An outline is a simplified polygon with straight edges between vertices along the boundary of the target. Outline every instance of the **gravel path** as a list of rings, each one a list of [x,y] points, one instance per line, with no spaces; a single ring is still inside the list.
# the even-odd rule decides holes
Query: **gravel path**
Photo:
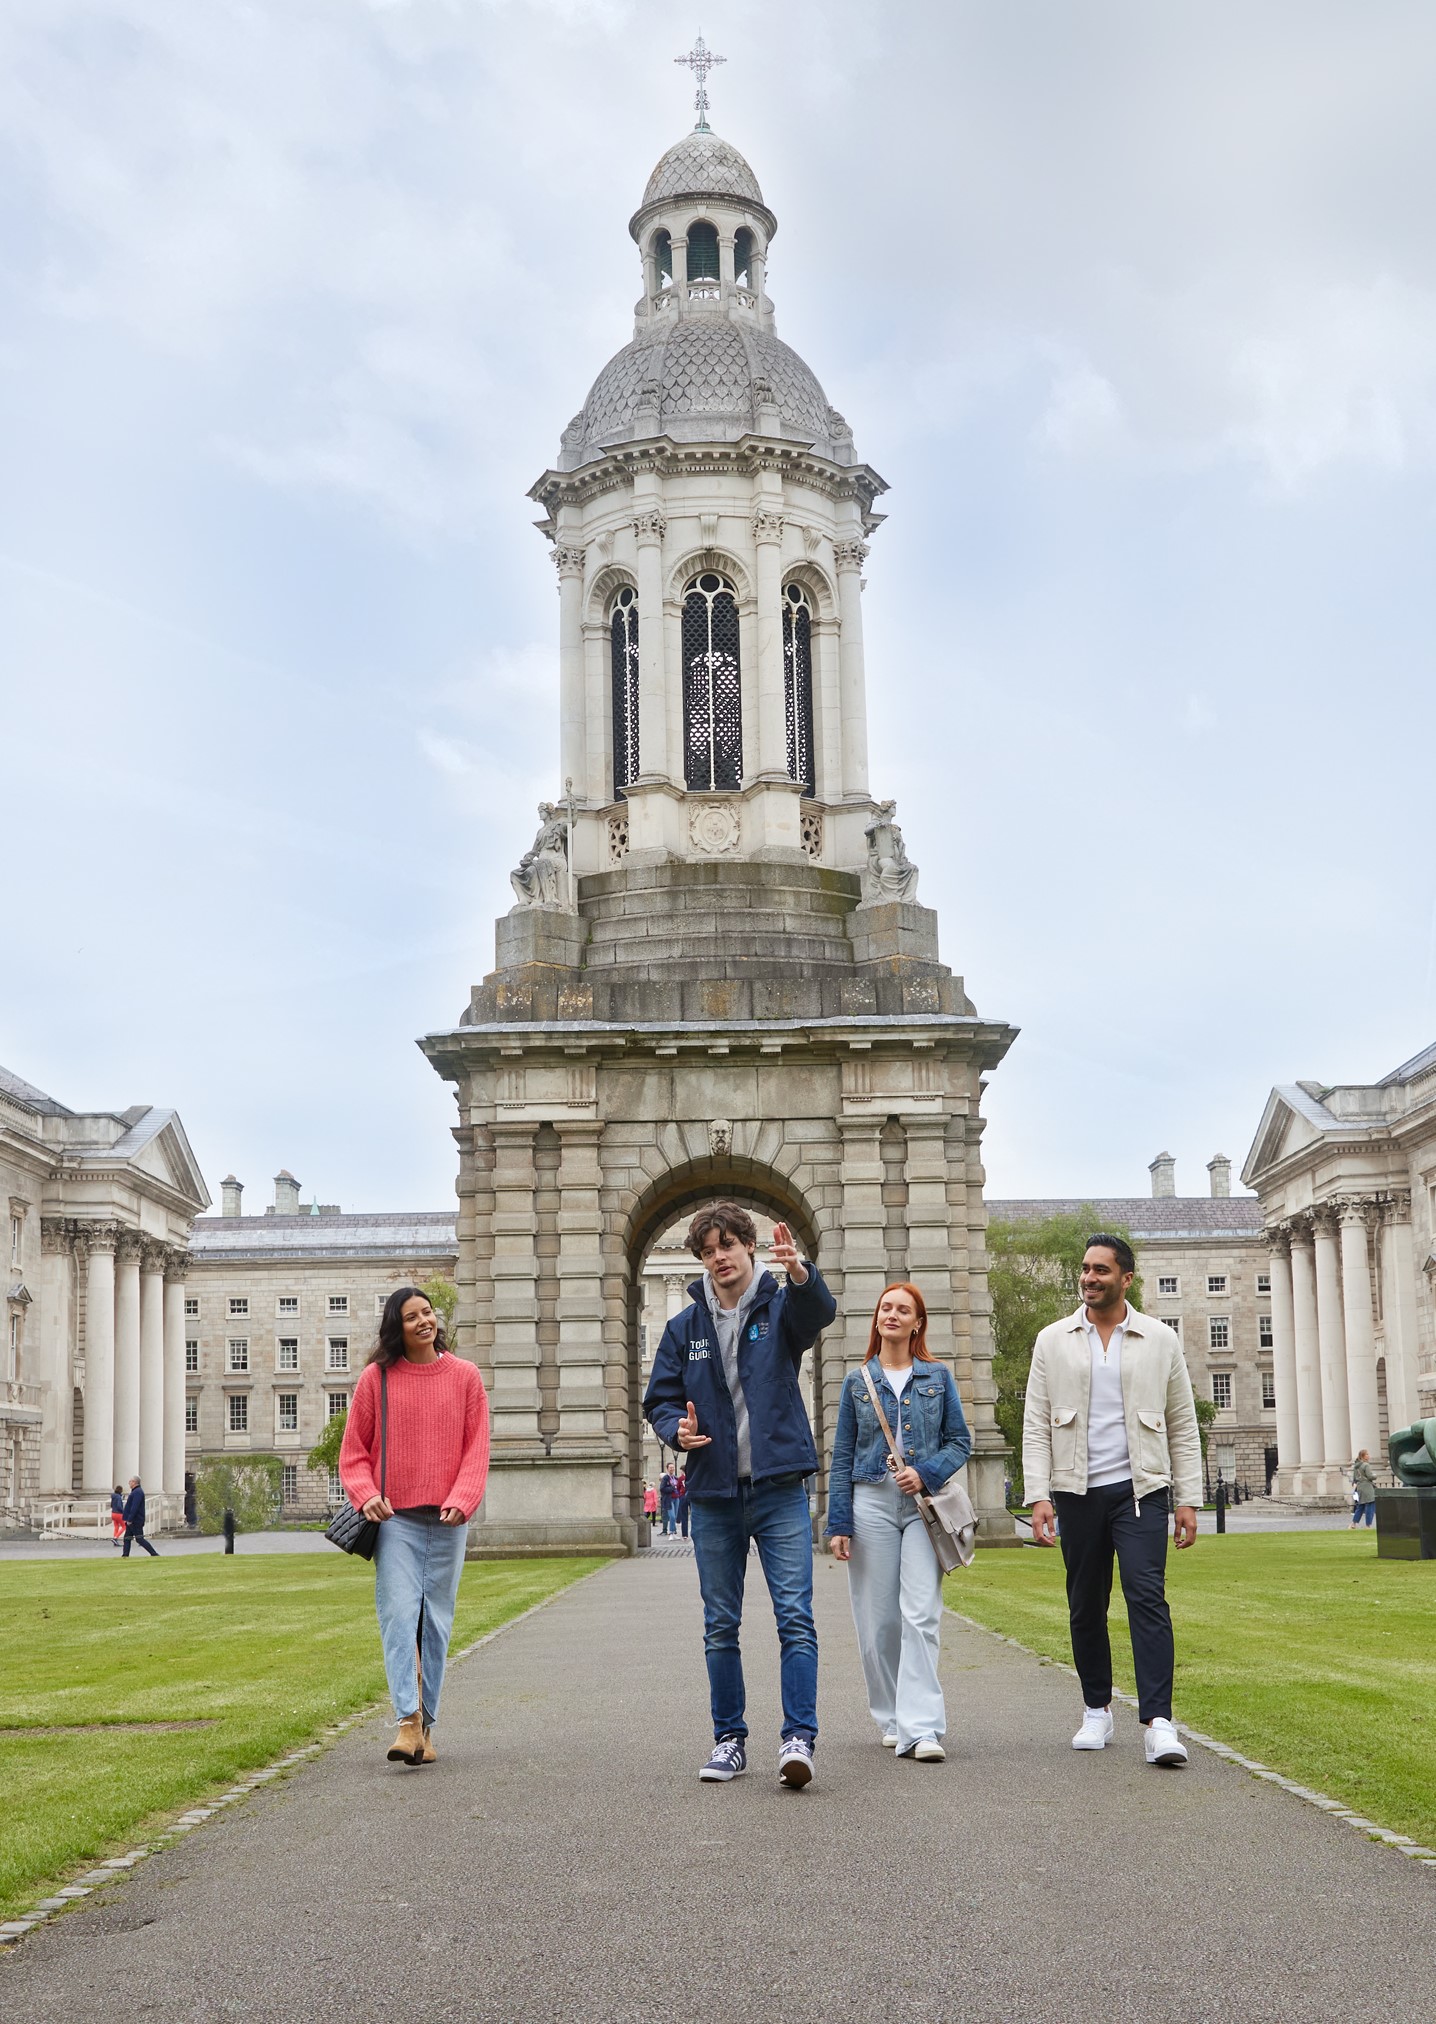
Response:
[[[0,2016],[42,2024],[106,2015],[163,2020],[265,2018],[272,2024],[444,2024],[444,2020],[558,2020],[576,2024],[653,2024],[667,2016],[867,2024],[884,2016],[959,2024],[1068,2024],[1072,2019],[1372,2024],[1421,2010],[1436,1967],[1436,1876],[1300,1802],[1197,1749],[1184,1773],[1147,1769],[1134,1716],[1118,1709],[1116,1746],[1099,1756],[1071,1752],[1077,1689],[1064,1673],[948,1619],[943,1660],[951,1726],[946,1766],[898,1763],[880,1748],[864,1707],[842,1569],[824,1559],[817,1570],[823,1725],[815,1784],[798,1795],[776,1784],[776,1643],[758,1565],[751,1564],[749,1658],[753,1770],[730,1787],[701,1787],[694,1776],[708,1743],[694,1565],[680,1554],[612,1564],[481,1648],[450,1673],[437,1766],[414,1772],[386,1765],[378,1721],[362,1724],[321,1757],[232,1808],[0,1959]]]

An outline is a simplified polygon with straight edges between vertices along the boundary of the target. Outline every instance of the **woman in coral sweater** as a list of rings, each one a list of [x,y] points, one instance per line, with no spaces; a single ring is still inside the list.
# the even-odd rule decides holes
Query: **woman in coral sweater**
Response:
[[[355,1388],[340,1450],[340,1480],[352,1504],[380,1526],[376,1555],[376,1604],[387,1678],[399,1731],[387,1754],[390,1761],[416,1765],[436,1761],[431,1729],[437,1715],[470,1518],[483,1497],[489,1459],[489,1416],[486,1392],[476,1366],[449,1351],[440,1319],[421,1290],[404,1285],[389,1296],[382,1314],[377,1345]],[[387,1394],[387,1453],[381,1494],[381,1379]]]

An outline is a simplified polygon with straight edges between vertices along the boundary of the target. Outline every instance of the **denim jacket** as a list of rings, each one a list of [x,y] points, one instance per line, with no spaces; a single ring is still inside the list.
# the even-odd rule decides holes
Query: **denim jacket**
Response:
[[[917,1361],[902,1394],[901,1421],[904,1461],[916,1469],[927,1491],[937,1491],[967,1460],[972,1446],[954,1378],[946,1365],[936,1361]],[[853,1535],[853,1485],[858,1482],[878,1483],[886,1480],[888,1447],[860,1369],[849,1372],[842,1387],[829,1479],[828,1535]],[[899,1402],[876,1356],[869,1365],[888,1423],[895,1428]]]

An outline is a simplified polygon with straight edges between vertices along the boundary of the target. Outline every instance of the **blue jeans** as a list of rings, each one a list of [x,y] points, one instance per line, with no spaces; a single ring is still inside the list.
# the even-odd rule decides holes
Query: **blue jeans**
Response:
[[[1352,1523],[1354,1528],[1364,1522],[1369,1528],[1374,1524],[1376,1507],[1374,1500],[1359,1503],[1355,1508]]]
[[[780,1675],[783,1712],[782,1737],[801,1736],[812,1742],[817,1734],[816,1702],[818,1649],[812,1607],[813,1569],[812,1534],[805,1480],[797,1475],[758,1482],[741,1481],[737,1496],[692,1501],[692,1535],[704,1610],[704,1639],[715,1740],[728,1735],[747,1736],[745,1692],[739,1640],[750,1541],[756,1543],[773,1606],[780,1643]]]
[[[422,1720],[427,1727],[437,1716],[467,1537],[466,1525],[446,1526],[396,1514],[380,1524],[376,1555],[376,1605],[388,1684],[397,1720],[420,1711],[418,1668],[422,1662]]]

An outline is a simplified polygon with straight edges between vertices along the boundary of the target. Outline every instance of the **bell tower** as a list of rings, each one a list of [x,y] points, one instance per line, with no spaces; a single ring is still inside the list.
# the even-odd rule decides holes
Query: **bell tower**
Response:
[[[922,905],[893,804],[870,794],[861,576],[884,487],[808,365],[778,337],[767,275],[777,220],[744,156],[707,126],[707,75],[718,62],[700,41],[685,59],[698,76],[698,125],[659,159],[629,225],[641,277],[632,339],[604,367],[562,437],[558,460],[532,487],[559,579],[558,791],[512,878],[516,904],[497,926],[496,962],[454,1027],[420,1043],[459,1095],[459,1346],[483,1368],[494,1408],[494,1471],[474,1550],[633,1545],[639,1526],[637,1280],[645,1250],[679,1208],[724,1192],[795,1224],[839,1299],[840,1321],[821,1346],[814,1384],[815,1433],[825,1455],[843,1371],[862,1355],[877,1294],[890,1279],[914,1278],[927,1298],[933,1351],[952,1362],[975,1438],[968,1483],[990,1539],[1005,1532],[1002,1443],[994,1421],[979,1143],[981,1082],[1015,1037],[1010,1027],[982,1019],[939,955],[936,914]]]

